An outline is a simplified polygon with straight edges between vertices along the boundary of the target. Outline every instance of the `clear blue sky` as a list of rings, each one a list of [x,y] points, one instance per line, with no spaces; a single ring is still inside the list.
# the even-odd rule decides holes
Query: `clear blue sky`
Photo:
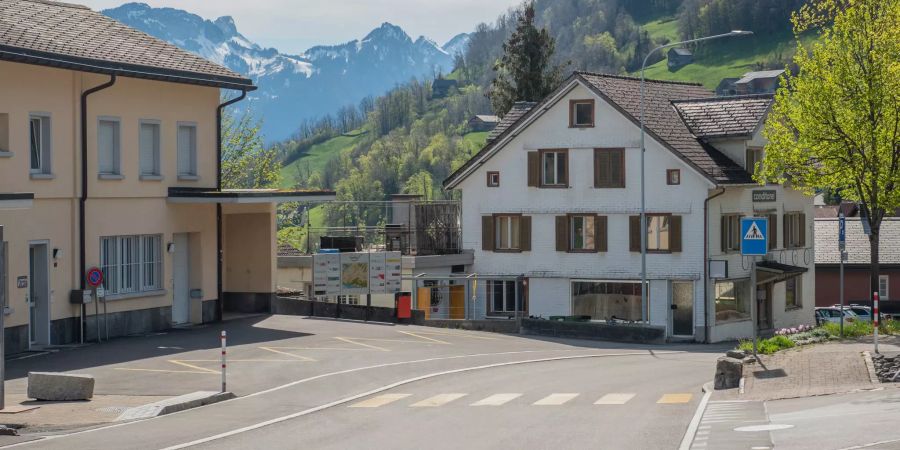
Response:
[[[248,38],[263,46],[276,48],[286,53],[300,53],[313,45],[342,43],[362,36],[385,21],[401,26],[413,39],[423,34],[441,44],[459,32],[470,32],[480,22],[493,22],[499,14],[518,4],[519,0],[228,0],[141,0],[155,7],[171,7],[186,10],[208,19],[226,15],[234,17],[238,30]],[[86,5],[96,10],[115,7],[127,2],[120,0],[62,0]]]

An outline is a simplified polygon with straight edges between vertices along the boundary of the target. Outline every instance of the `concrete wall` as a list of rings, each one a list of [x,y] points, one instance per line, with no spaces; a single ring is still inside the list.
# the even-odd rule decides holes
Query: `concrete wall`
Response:
[[[225,237],[224,252],[225,263],[224,290],[230,292],[259,293],[275,293],[276,277],[275,239],[276,239],[274,212],[271,205],[252,205],[258,209],[255,213],[247,204],[247,208],[225,210],[223,228]]]
[[[213,205],[170,205],[166,200],[168,187],[215,187],[215,112],[219,99],[219,89],[120,77],[114,86],[90,96],[87,122],[89,199],[86,205],[86,258],[88,267],[99,265],[100,236],[147,234],[162,234],[163,246],[172,241],[174,233],[190,233],[196,237],[191,260],[192,288],[203,290],[203,301],[216,301],[215,209]],[[27,289],[16,289],[16,276],[28,275],[28,246],[30,241],[47,241],[49,250],[58,249],[61,256],[50,263],[51,321],[57,321],[77,316],[79,307],[68,304],[69,292],[80,284],[78,236],[78,198],[80,194],[80,92],[109,80],[107,76],[0,61],[0,120],[4,120],[11,156],[0,158],[0,192],[34,192],[33,208],[20,210],[0,210],[0,217],[10,249],[10,306],[13,312],[6,319],[7,328],[28,324]],[[114,117],[120,121],[120,167],[123,179],[101,181],[98,177],[97,124],[99,116]],[[161,124],[160,159],[163,179],[151,181],[139,179],[138,150],[139,122],[143,119],[157,120]],[[51,122],[51,177],[30,177],[29,114],[49,115]],[[110,313],[156,309],[167,312],[172,303],[172,255],[163,252],[163,290],[152,295],[110,300],[108,306]],[[179,121],[197,124],[198,180],[178,180],[176,166],[176,128]],[[192,305],[191,320],[199,322],[206,308],[198,302]]]

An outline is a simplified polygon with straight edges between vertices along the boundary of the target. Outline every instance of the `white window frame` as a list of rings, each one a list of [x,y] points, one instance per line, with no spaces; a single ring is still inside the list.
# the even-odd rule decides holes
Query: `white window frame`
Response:
[[[802,278],[798,276],[789,279],[785,281],[785,306],[786,310],[802,308]],[[793,288],[794,304],[792,305],[787,302],[788,295],[791,291],[790,284],[793,284]]]
[[[104,287],[108,296],[144,293],[163,290],[163,265],[162,234],[105,236],[100,238],[100,267],[104,274]]]
[[[764,159],[764,152],[763,148],[759,147],[747,147],[745,154],[746,162],[745,160],[746,170],[751,174],[755,172],[755,167],[758,162],[761,170],[763,168],[762,164]],[[753,158],[749,158],[752,153]]]
[[[198,127],[196,122],[178,122],[176,130],[176,157],[177,175],[180,180],[196,180],[198,176]],[[181,153],[183,151],[181,141],[181,132],[182,128],[189,128],[193,129],[193,139],[188,149],[190,152],[188,165],[191,167],[183,168]]]
[[[720,233],[725,233],[726,241],[726,248],[721,249],[723,253],[739,252],[741,248],[740,221],[743,216],[739,214],[725,214],[724,217],[726,217],[725,230],[720,230]]]
[[[881,274],[878,279],[879,281],[878,291],[879,293],[879,300],[890,300],[889,293],[890,277],[887,275]],[[882,283],[884,283],[884,288],[882,291]]]
[[[576,251],[592,251],[596,249],[597,242],[596,229],[596,223],[597,217],[593,215],[583,215],[579,214],[569,216],[569,249]],[[582,246],[576,246],[577,233],[576,232],[576,221],[582,221]],[[590,234],[592,238],[590,241],[593,245],[588,245],[588,235]]]
[[[50,113],[34,112],[29,114],[28,127],[30,161],[29,166],[31,174],[42,174],[47,175],[52,174],[52,121]],[[37,157],[38,167],[35,167],[35,150],[37,150]],[[37,149],[33,148],[35,146],[34,137],[38,138]],[[37,122],[37,132],[34,128]]]
[[[138,135],[139,159],[138,157],[139,175],[145,179],[151,179],[161,176],[161,144],[162,134],[161,121],[150,119],[143,119],[139,120]],[[156,133],[154,147],[148,150],[143,147],[142,133],[145,125],[155,127]],[[147,151],[152,152],[153,162],[153,166],[152,170],[148,171],[142,166],[143,154]]]
[[[508,313],[516,313],[517,303],[518,283],[513,280],[487,280],[486,287],[486,297],[489,315],[497,313],[503,314]],[[494,288],[497,283],[502,284],[502,298],[501,300],[503,309],[495,309],[495,292]]]
[[[784,248],[789,249],[793,249],[800,248],[800,234],[801,226],[805,226],[805,224],[801,225],[800,218],[802,213],[798,212],[786,212],[785,216],[789,218],[784,231],[782,232],[791,238],[789,243],[785,238]],[[788,231],[787,227],[791,229]]]
[[[497,215],[495,218],[495,250],[501,250],[516,251],[521,249],[521,216],[517,215]],[[503,242],[503,228],[506,228],[506,243]],[[513,224],[515,221],[515,227]]]
[[[105,116],[100,116],[97,121],[96,148],[97,148],[98,174],[101,178],[113,178],[111,179],[121,178],[122,173],[121,168],[121,119],[117,117]],[[112,170],[103,171],[103,156],[100,149],[100,131],[102,123],[109,123],[114,124],[113,149],[112,150]]]
[[[646,214],[647,236],[647,251],[666,252],[671,251],[671,225],[670,220],[672,216],[667,214]],[[665,248],[663,248],[662,241],[662,234],[665,233],[667,238]],[[655,237],[655,242],[651,242],[651,237]],[[663,226],[663,219],[665,219],[665,225]]]
[[[559,160],[559,155],[564,155],[565,164],[568,165],[568,152],[561,150],[549,150],[541,152],[541,182],[542,186],[547,186],[558,187],[565,186],[566,182],[560,182],[560,179],[568,172],[567,167],[561,170]],[[552,180],[548,179],[550,174],[546,169],[547,168],[546,161],[548,158],[552,159]]]

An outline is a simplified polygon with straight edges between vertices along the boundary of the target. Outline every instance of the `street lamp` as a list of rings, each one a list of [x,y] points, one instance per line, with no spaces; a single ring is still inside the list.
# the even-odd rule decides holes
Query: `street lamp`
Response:
[[[640,135],[641,157],[641,204],[640,217],[641,239],[641,313],[643,322],[647,321],[647,285],[646,266],[647,244],[647,227],[645,197],[645,127],[644,120],[645,98],[645,80],[644,73],[648,59],[657,51],[666,48],[692,43],[727,37],[753,35],[752,31],[735,30],[728,33],[721,34],[665,44],[652,49],[644,59],[641,68],[640,101]]]

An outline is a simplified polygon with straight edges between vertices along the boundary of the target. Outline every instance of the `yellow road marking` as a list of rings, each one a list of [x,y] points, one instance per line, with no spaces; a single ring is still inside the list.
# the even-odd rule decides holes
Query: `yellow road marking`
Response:
[[[439,394],[410,405],[412,407],[437,407],[442,406],[453,401],[468,395],[463,393],[449,393],[447,394]]]
[[[547,396],[533,403],[533,405],[544,406],[550,406],[561,405],[573,399],[579,395],[578,393],[555,393]]]
[[[471,404],[471,406],[500,406],[521,396],[521,393],[503,393],[499,394],[495,394],[490,396]]]
[[[398,330],[398,332],[404,334],[418,338],[430,341],[437,343],[451,345],[449,342],[439,340],[424,336],[419,335],[413,332],[401,331]]]
[[[208,369],[178,360],[167,360],[168,362],[186,367],[193,369],[207,372],[216,374],[220,374],[221,372],[212,369]]]
[[[607,394],[597,400],[594,404],[599,405],[620,405],[626,403],[637,395],[633,393],[610,393],[612,394]]]
[[[385,395],[376,396],[349,406],[352,408],[376,408],[402,399],[410,396],[412,394],[383,394]]]
[[[204,371],[173,370],[153,369],[133,368],[114,368],[115,370],[136,371],[156,372],[169,373],[181,373],[204,374],[212,374],[212,372]]]
[[[380,347],[373,345],[357,342],[351,339],[342,337],[335,337],[335,339],[352,344],[353,344],[373,349],[388,352],[386,351],[391,351],[385,348]]]
[[[692,394],[686,393],[676,393],[672,394],[665,394],[655,403],[660,404],[681,404],[690,402],[692,398]]]
[[[286,352],[268,347],[259,347],[260,349],[268,351],[275,353],[292,357],[302,361],[315,362],[316,360],[311,358]]]

